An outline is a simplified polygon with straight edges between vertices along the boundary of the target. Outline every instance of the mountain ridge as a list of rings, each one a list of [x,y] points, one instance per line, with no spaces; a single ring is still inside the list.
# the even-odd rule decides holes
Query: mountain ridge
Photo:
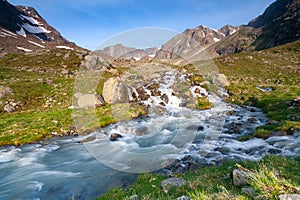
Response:
[[[39,14],[34,8],[26,6],[15,6],[11,4],[5,0],[0,0],[0,37],[4,39],[0,39],[0,52],[29,52],[48,49],[62,48],[71,49],[84,49],[69,41],[62,36],[56,29],[48,24]]]

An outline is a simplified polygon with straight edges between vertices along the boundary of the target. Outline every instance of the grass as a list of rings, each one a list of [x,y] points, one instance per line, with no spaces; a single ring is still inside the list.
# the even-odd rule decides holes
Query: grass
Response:
[[[0,145],[21,145],[35,142],[56,136],[61,136],[68,132],[75,124],[73,117],[76,117],[77,111],[68,109],[72,104],[74,89],[75,76],[65,76],[60,73],[64,70],[70,70],[75,74],[79,71],[79,67],[82,59],[79,52],[60,49],[52,50],[52,51],[29,55],[21,54],[9,54],[0,59],[0,85],[10,86],[15,94],[0,99]],[[90,110],[87,109],[79,111],[89,115],[95,113],[89,117],[78,119],[83,121],[78,123],[85,123],[82,127],[81,133],[85,133],[121,120],[127,120],[146,113],[144,109],[141,105],[133,105],[129,106],[123,105],[109,106],[107,105],[100,108]],[[103,85],[106,79],[117,75],[105,71],[100,77],[96,91],[101,95]],[[6,113],[3,109],[7,102],[18,102],[20,106],[12,113]],[[121,73],[126,70],[120,67]],[[50,106],[46,104],[50,102]]]
[[[215,62],[220,72],[225,74],[230,83],[226,88],[231,95],[227,100],[228,102],[238,104],[255,106],[263,109],[269,119],[277,123],[271,129],[259,129],[256,134],[264,138],[269,136],[272,131],[279,130],[285,131],[293,126],[300,129],[300,107],[290,105],[294,98],[300,98],[300,78],[299,61],[300,41],[296,41],[296,42],[265,50],[257,52],[243,53],[230,55],[215,59]],[[272,88],[274,91],[267,92],[263,92],[257,88],[262,87]]]
[[[257,194],[257,198],[262,199],[277,199],[279,195],[284,194],[299,194],[300,192],[300,187],[295,184],[288,181],[277,172],[277,170],[272,167],[268,166],[265,164],[261,164],[257,170],[249,177],[251,177],[250,184]]]
[[[66,109],[64,110],[60,110],[44,112],[33,112],[6,114],[0,114],[0,145],[5,145],[10,144],[19,145],[29,143],[47,138],[53,137],[55,132],[59,133],[63,130],[69,130],[69,127],[74,123],[71,116],[72,110]]]
[[[207,97],[197,97],[197,109],[201,110],[205,110],[211,108],[213,105],[211,102],[210,103]]]
[[[235,199],[239,200],[246,199],[254,199],[241,192],[241,189],[232,185],[230,177],[230,173],[235,167],[236,162],[230,162],[220,166],[212,167],[204,167],[193,173],[177,174],[177,176],[185,179],[188,183],[187,185],[177,188],[172,188],[167,194],[160,186],[161,181],[167,178],[158,174],[149,173],[140,175],[135,183],[126,189],[115,188],[97,199],[99,200],[122,199],[129,199],[130,196],[134,195],[138,195],[140,199],[159,199],[163,200],[174,199],[180,196],[184,195],[192,197],[193,200],[204,199]],[[300,157],[294,158],[288,158],[276,156],[268,156],[257,163],[248,161],[238,163],[253,172],[252,178],[250,184],[255,190],[255,197],[262,197],[266,192],[265,187],[271,187],[270,191],[275,191],[274,195],[285,194],[290,192],[299,191],[300,187],[300,179],[298,167],[300,163]],[[290,188],[286,190],[278,190],[277,187],[285,187]],[[273,198],[264,198],[268,200]],[[274,184],[270,185],[273,180]]]

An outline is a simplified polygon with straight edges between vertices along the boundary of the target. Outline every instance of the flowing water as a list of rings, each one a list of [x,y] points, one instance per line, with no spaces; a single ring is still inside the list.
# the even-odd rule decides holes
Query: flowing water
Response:
[[[170,83],[174,82],[172,73],[167,73],[160,86],[161,91],[169,96],[169,101],[164,108],[165,112],[158,114],[153,113],[144,117],[111,125],[87,136],[72,138],[61,138],[48,140],[42,144],[31,144],[20,147],[8,146],[0,148],[0,199],[93,199],[114,187],[125,187],[134,181],[137,173],[145,171],[153,171],[168,166],[174,161],[180,164],[181,169],[185,167],[187,158],[197,164],[206,165],[214,165],[230,160],[257,160],[268,154],[275,154],[289,156],[300,155],[300,136],[298,132],[291,136],[277,137],[272,137],[266,140],[255,138],[241,143],[235,139],[241,136],[251,133],[256,127],[266,123],[267,118],[259,109],[251,107],[241,107],[227,104],[221,98],[214,94],[205,94],[214,105],[212,109],[201,111],[180,107],[181,99],[174,96]],[[146,102],[154,107],[159,105],[161,99],[157,97],[152,97]],[[114,133],[124,136],[115,142],[109,140],[109,136]],[[84,138],[95,135],[96,140],[85,143],[80,143]]]

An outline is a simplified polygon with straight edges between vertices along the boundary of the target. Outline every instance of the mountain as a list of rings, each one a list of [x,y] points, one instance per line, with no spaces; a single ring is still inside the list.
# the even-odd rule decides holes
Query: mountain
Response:
[[[67,40],[54,28],[47,23],[38,13],[34,8],[30,7],[19,6],[15,6],[11,5],[8,1],[4,0],[0,0],[0,38],[1,36],[0,45],[1,45],[0,52],[29,52],[43,49],[64,48],[70,48],[68,49],[79,48],[75,44]]]
[[[269,48],[298,40],[300,39],[300,0],[278,0],[272,4],[266,9],[264,13],[255,19],[249,22],[248,26],[258,29],[261,27],[262,31],[261,33],[254,43],[255,48],[258,50]]]
[[[183,33],[178,35],[174,37],[163,45],[161,49],[157,53],[155,57],[157,59],[173,59],[179,57],[183,57],[186,59],[197,59],[195,58],[190,58],[199,53],[202,52],[207,48],[214,44],[235,33],[236,32],[236,28],[230,25],[226,25],[219,30],[212,29],[201,25],[193,29],[186,29]]]
[[[144,58],[150,57],[150,58],[155,56],[155,55],[158,50],[157,48],[135,49],[137,48],[128,47],[124,46],[125,45],[119,43],[119,44],[114,45],[105,47],[102,51],[104,53],[114,58],[128,58],[126,59],[134,58],[138,60]]]
[[[215,53],[215,52],[219,55],[223,55],[242,52],[243,51],[250,51],[261,50],[277,46],[295,41],[300,39],[300,0],[278,0],[273,3],[265,10],[263,14],[252,20],[245,26],[241,26],[237,28],[237,33],[231,36],[226,38],[219,43],[212,46],[209,50],[210,53]]]
[[[187,60],[191,61],[205,58],[237,53],[247,51],[256,51],[278,46],[283,44],[295,41],[300,39],[300,0],[277,0],[266,9],[263,14],[252,20],[246,25],[235,27],[231,25],[226,25],[218,30],[213,29],[203,26],[199,26],[193,29],[187,29],[182,33],[174,37],[163,45],[161,49],[157,53],[155,57],[157,59],[174,59],[181,57]]]

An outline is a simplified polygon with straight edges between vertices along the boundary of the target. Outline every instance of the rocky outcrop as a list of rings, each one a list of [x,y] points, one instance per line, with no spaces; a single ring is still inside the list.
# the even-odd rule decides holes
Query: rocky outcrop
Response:
[[[133,93],[133,89],[118,78],[114,77],[110,78],[104,83],[103,90],[102,94],[105,101],[106,102],[110,104],[123,103],[127,103],[133,100],[132,93]]]

